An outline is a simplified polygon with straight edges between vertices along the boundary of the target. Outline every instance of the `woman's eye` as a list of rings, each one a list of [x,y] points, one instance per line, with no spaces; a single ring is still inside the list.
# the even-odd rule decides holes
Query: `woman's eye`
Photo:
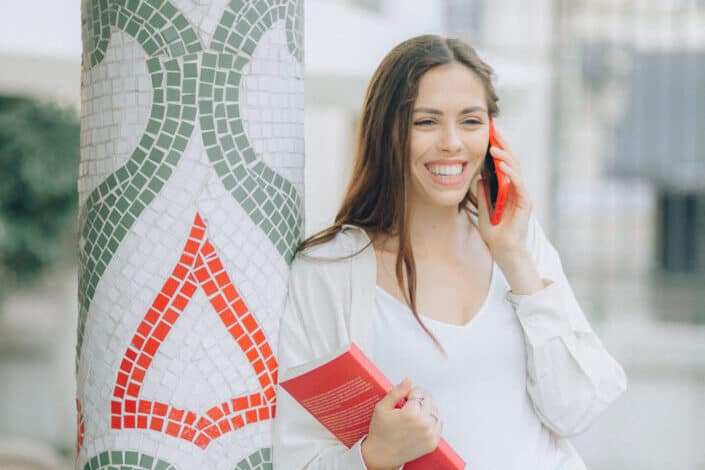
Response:
[[[470,119],[463,121],[463,124],[468,125],[477,125],[482,124],[482,122],[476,119]]]
[[[435,122],[431,120],[422,120],[420,121],[415,122],[415,125],[426,126],[431,125]]]

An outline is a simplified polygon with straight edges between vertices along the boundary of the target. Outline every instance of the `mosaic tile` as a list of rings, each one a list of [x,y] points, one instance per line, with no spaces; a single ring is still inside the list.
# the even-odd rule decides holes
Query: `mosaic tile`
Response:
[[[275,411],[277,372],[277,361],[264,333],[229,278],[216,251],[205,235],[207,228],[198,214],[188,240],[177,265],[138,327],[125,354],[117,374],[111,407],[111,426],[115,429],[139,428],[160,432],[192,442],[201,448],[207,447],[211,441],[225,433],[235,431],[251,423],[273,418]],[[247,357],[259,382],[261,392],[233,398],[228,402],[217,404],[201,415],[160,402],[141,398],[142,381],[149,371],[153,358],[198,288],[203,290],[222,323]]]
[[[79,315],[77,350],[77,466],[91,468],[155,468],[158,460],[171,469],[170,462],[182,468],[214,468],[227,461],[259,468],[269,463],[269,424],[275,413],[276,351],[278,308],[286,292],[287,266],[302,230],[303,158],[303,126],[302,1],[268,0],[229,1],[157,0],[83,0],[82,169],[80,182]],[[177,255],[183,243],[182,225],[193,222],[194,213],[202,214],[203,237]],[[195,353],[192,371],[184,370],[184,349]],[[184,393],[183,374],[192,386],[192,394]],[[198,337],[198,347],[186,343]]]
[[[272,470],[271,449],[269,448],[263,448],[237,463],[234,470]]]
[[[76,442],[75,447],[76,455],[80,454],[84,439],[85,435],[85,425],[84,423],[80,400],[76,399],[77,412],[76,435]]]
[[[163,460],[157,459],[150,455],[136,451],[127,451],[114,450],[110,451],[105,451],[93,457],[83,466],[83,470],[176,470],[175,466]]]

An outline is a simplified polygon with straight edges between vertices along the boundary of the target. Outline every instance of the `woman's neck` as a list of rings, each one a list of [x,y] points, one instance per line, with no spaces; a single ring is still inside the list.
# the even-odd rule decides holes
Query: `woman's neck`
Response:
[[[432,257],[453,257],[464,251],[467,247],[467,241],[475,228],[464,210],[458,211],[457,207],[443,207],[413,204],[410,211],[410,219],[407,221],[411,244],[413,249],[415,258],[420,259]],[[375,245],[378,250],[394,253],[398,252],[399,241],[398,236],[378,239]]]

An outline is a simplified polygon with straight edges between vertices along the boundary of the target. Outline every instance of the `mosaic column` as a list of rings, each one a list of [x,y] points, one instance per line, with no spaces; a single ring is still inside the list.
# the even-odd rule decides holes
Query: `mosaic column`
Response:
[[[302,232],[303,156],[303,0],[82,0],[83,39],[81,161],[79,176],[79,313],[77,351],[77,469],[271,469],[271,425],[276,409],[278,319],[286,292],[289,263]]]

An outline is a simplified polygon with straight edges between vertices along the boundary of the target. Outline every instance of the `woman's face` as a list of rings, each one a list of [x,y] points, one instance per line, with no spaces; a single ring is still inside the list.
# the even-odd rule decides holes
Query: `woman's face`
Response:
[[[413,111],[410,135],[410,202],[442,207],[456,207],[463,200],[483,161],[487,148],[489,132],[489,119],[486,94],[481,81],[473,71],[460,63],[454,62],[430,69],[420,80],[418,94]]]

